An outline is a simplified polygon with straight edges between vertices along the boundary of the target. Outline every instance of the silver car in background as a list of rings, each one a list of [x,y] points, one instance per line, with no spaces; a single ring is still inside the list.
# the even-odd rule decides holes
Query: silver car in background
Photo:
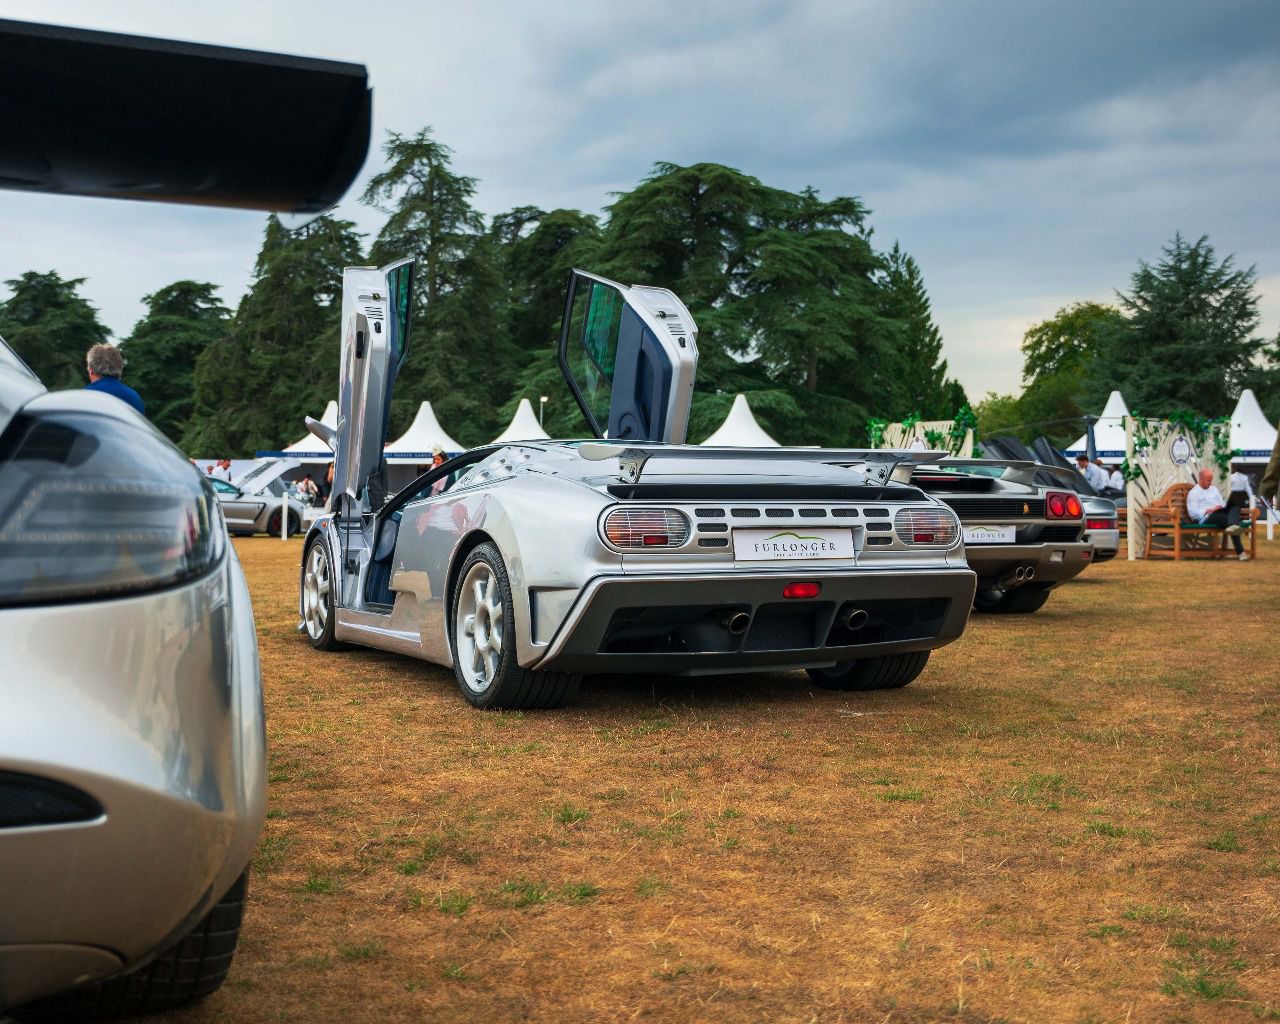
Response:
[[[233,483],[209,477],[228,528],[235,535],[266,533],[280,537],[282,526],[282,500],[287,518],[287,535],[292,536],[300,530],[304,520],[306,506],[289,493],[285,474],[297,470],[302,464],[292,459],[265,459]]]
[[[352,641],[453,667],[460,692],[475,707],[547,708],[569,701],[585,673],[649,672],[687,675],[805,669],[815,685],[843,691],[904,687],[922,672],[931,651],[958,638],[966,626],[976,580],[965,561],[958,519],[945,505],[901,479],[926,453],[791,449],[727,449],[683,445],[697,362],[696,325],[681,300],[666,289],[621,284],[575,269],[569,283],[559,352],[562,371],[596,439],[487,445],[442,464],[383,503],[376,498],[394,379],[408,346],[413,265],[406,260],[383,268],[348,268],[344,275],[338,430],[307,420],[335,452],[332,509],[308,530],[299,577],[299,626],[319,650]]]

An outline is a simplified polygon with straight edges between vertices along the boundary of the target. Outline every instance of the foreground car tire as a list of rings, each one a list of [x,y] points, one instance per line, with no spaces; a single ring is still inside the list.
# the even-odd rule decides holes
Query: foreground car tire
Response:
[[[1040,609],[1046,602],[1052,589],[1046,584],[1026,584],[1013,590],[1004,592],[998,596],[986,595],[980,590],[975,596],[974,606],[977,611],[987,613],[1022,614],[1030,614]]]
[[[808,675],[814,684],[822,688],[845,691],[865,691],[903,687],[913,681],[923,670],[928,662],[929,651],[847,661],[828,669],[807,669]]]
[[[579,674],[530,671],[518,666],[515,648],[515,622],[510,584],[502,557],[496,546],[487,542],[476,547],[462,565],[451,601],[451,641],[455,675],[461,693],[475,708],[540,709],[560,707],[575,695],[582,679]]]
[[[175,1009],[214,993],[223,983],[231,967],[241,925],[248,886],[247,868],[222,898],[188,934],[141,968],[89,985],[12,1010],[15,1020],[36,1022],[85,1021]]]
[[[303,620],[309,640],[314,648],[326,651],[340,649],[343,645],[334,638],[336,620],[335,607],[333,561],[326,542],[322,536],[316,536],[309,545],[304,555],[302,592]]]
[[[267,522],[267,533],[278,538],[281,531],[281,511],[277,509],[269,515]],[[291,510],[288,515],[287,536],[291,537],[299,531],[301,525],[298,518]]]

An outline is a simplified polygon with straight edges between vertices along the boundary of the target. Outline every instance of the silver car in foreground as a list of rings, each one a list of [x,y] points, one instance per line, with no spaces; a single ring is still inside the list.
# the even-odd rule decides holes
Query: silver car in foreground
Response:
[[[336,454],[332,510],[308,530],[300,569],[299,626],[320,650],[353,641],[453,667],[463,697],[478,707],[554,707],[572,697],[584,673],[655,672],[691,675],[805,668],[818,685],[842,690],[905,686],[922,671],[930,651],[959,637],[965,627],[975,588],[952,510],[901,479],[928,453],[777,449],[712,449],[682,445],[697,366],[696,327],[684,303],[665,289],[621,285],[577,270],[571,275],[560,342],[560,365],[589,425],[601,440],[509,444],[475,449],[425,474],[381,506],[372,505],[394,379],[407,350],[412,304],[412,262],[345,271],[338,431],[307,421]]]
[[[250,860],[266,814],[264,719],[253,616],[246,584],[212,491],[196,469],[135,411],[114,397],[87,391],[48,392],[6,345],[0,342],[0,647],[6,652],[0,694],[0,1012],[50,995],[56,998],[26,1009],[50,1017],[171,1007],[214,990],[226,976],[235,946]]]

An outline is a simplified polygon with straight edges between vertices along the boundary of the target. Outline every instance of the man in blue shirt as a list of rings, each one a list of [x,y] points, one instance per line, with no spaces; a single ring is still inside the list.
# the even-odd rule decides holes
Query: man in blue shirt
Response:
[[[90,382],[85,388],[110,394],[129,404],[141,414],[145,415],[144,403],[136,391],[121,382],[124,365],[122,354],[116,346],[108,344],[97,344],[92,346],[87,355],[87,366]]]

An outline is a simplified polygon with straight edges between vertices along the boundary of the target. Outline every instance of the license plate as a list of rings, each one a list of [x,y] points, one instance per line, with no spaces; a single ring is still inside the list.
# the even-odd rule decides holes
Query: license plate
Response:
[[[1016,538],[1016,527],[1012,525],[1006,526],[967,526],[963,528],[963,539],[965,543],[989,544],[994,543],[1014,543]]]
[[[852,560],[855,554],[852,529],[826,528],[784,528],[779,530],[761,529],[737,529],[732,532],[734,559],[742,561],[805,561],[839,559]]]

